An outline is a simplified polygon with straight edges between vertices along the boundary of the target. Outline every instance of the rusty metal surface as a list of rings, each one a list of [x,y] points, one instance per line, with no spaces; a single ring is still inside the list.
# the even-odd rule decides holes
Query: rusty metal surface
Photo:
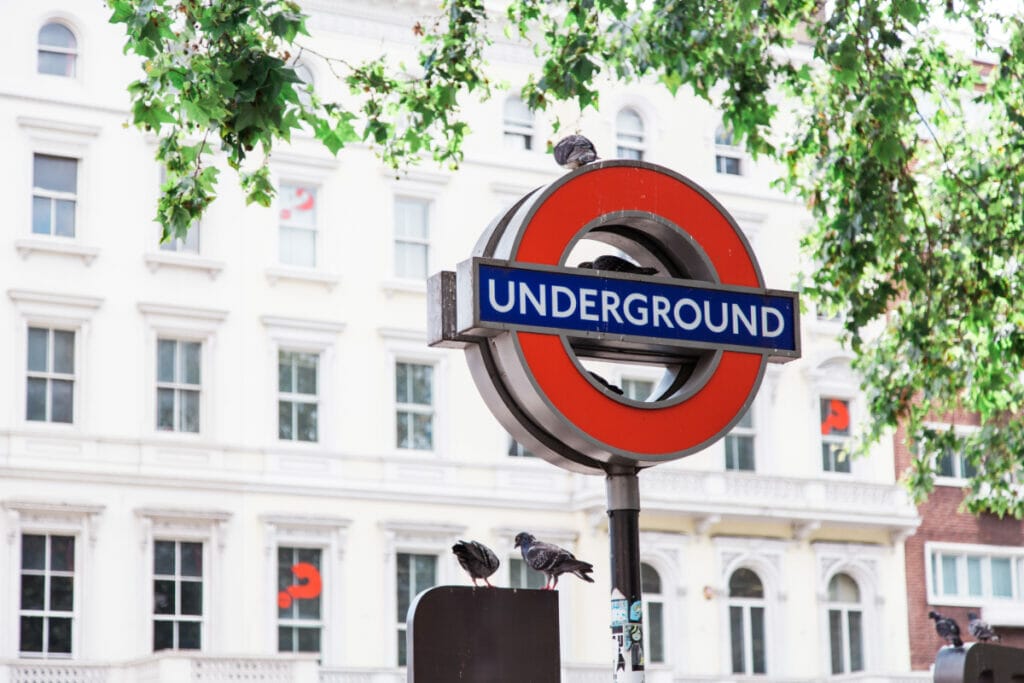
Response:
[[[409,683],[500,683],[504,682],[559,683],[560,675],[558,592],[554,591],[439,586],[420,593],[410,607],[407,636],[407,679]]]

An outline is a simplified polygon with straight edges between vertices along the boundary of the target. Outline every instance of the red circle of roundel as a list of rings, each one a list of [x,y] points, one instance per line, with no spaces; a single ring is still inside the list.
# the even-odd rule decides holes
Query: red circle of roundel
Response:
[[[654,458],[693,451],[719,435],[736,418],[758,385],[764,356],[723,350],[720,362],[704,386],[688,399],[663,408],[635,407],[616,401],[597,389],[577,369],[558,336],[515,331],[525,361],[538,386],[561,415],[583,433],[616,451]],[[709,198],[677,177],[644,167],[610,166],[579,174],[553,191],[535,210],[511,255],[512,261],[557,266],[581,227],[603,215],[620,211],[641,211],[658,215],[689,234],[706,253],[722,284],[764,287],[753,257],[732,223]]]

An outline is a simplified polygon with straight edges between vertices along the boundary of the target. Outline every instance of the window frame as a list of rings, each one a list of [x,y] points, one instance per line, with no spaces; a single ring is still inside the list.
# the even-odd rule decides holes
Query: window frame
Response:
[[[857,586],[859,602],[837,601],[831,600],[826,588],[826,600],[824,604],[825,614],[825,623],[828,631],[829,669],[831,675],[841,675],[866,671],[865,629],[867,616],[864,604],[864,592],[857,578],[849,573],[840,569],[832,574],[829,580],[828,585],[840,574],[847,576]],[[849,626],[849,615],[853,612],[859,613],[861,622],[860,633],[860,649],[861,657],[860,668],[852,669],[851,657],[852,643]],[[842,671],[833,671],[832,634],[831,612],[840,612],[840,636],[843,650],[840,654],[842,665]]]
[[[395,177],[393,173],[384,173],[388,191],[387,200],[390,213],[387,217],[389,221],[390,238],[386,242],[387,246],[383,255],[386,260],[380,263],[380,272],[385,274],[380,281],[380,286],[386,296],[391,297],[395,295],[424,295],[426,291],[426,280],[439,269],[437,247],[442,231],[438,218],[445,215],[445,194],[443,190],[451,179],[451,174],[413,169],[403,174],[400,180]],[[428,228],[430,245],[427,256],[427,278],[419,279],[398,276],[396,270],[397,257],[395,247],[395,200],[399,197],[429,202]],[[400,336],[408,336],[404,331]]]
[[[344,610],[334,610],[335,605],[346,605],[346,583],[335,578],[344,576],[343,567],[348,531],[352,521],[341,517],[271,513],[259,516],[264,528],[265,551],[271,561],[266,564],[266,595],[276,595],[278,591],[277,554],[278,547],[296,547],[322,550],[320,572],[322,581],[320,658],[324,666],[338,666],[345,660],[343,649],[347,641],[343,636],[344,626]],[[278,652],[278,609],[276,600],[266,601],[265,636],[269,651]]]
[[[387,616],[383,621],[383,642],[393,643],[386,649],[389,666],[399,668],[398,633],[402,630],[400,624],[407,629],[407,624],[397,620],[397,560],[399,554],[414,554],[435,556],[437,560],[435,567],[435,585],[446,585],[454,582],[457,577],[455,570],[456,562],[450,551],[451,546],[465,534],[466,527],[461,525],[435,524],[411,521],[389,520],[380,522],[385,544],[385,598],[382,608]],[[410,595],[410,603],[415,596]]]
[[[14,414],[11,423],[32,431],[51,430],[64,433],[80,431],[89,424],[90,414],[88,403],[83,399],[88,396],[89,368],[87,362],[92,317],[105,301],[100,298],[57,294],[13,289],[8,291],[8,296],[14,303],[20,315],[13,351],[20,368],[15,377],[16,386],[11,387],[21,398],[10,403]],[[75,370],[75,381],[72,394],[73,408],[73,423],[46,422],[27,419],[27,387],[28,331],[30,327],[49,328],[75,332],[74,366]]]
[[[769,663],[772,659],[768,642],[771,628],[769,621],[768,591],[763,574],[757,567],[741,564],[732,569],[725,580],[726,604],[726,621],[728,632],[727,636],[730,645],[726,654],[730,663],[727,671],[734,675],[767,675],[769,671]],[[734,574],[743,569],[753,572],[758,578],[761,584],[763,594],[762,598],[734,597],[730,595],[729,585]],[[753,608],[760,608],[762,612],[762,623],[764,643],[764,671],[754,672],[752,620],[751,616]],[[734,607],[741,608],[741,625],[744,649],[743,654],[744,671],[738,672],[734,670],[732,643],[732,625],[731,614]]]
[[[434,197],[412,192],[393,193],[391,205],[392,217],[391,252],[392,250],[391,271],[392,275],[396,280],[420,283],[425,283],[434,270],[434,231],[434,225],[436,221],[436,202]],[[400,201],[416,202],[423,205],[423,213],[426,223],[425,228],[426,238],[400,237],[397,233],[397,206]],[[421,246],[425,249],[425,267],[426,271],[423,278],[399,272],[398,263],[399,244],[405,244]]]
[[[220,642],[218,627],[222,622],[224,600],[212,600],[212,595],[221,595],[221,567],[226,538],[224,528],[232,517],[230,512],[212,509],[136,508],[135,515],[139,523],[143,551],[139,559],[138,608],[139,622],[149,627],[138,629],[136,648],[141,652],[154,653],[153,645],[155,560],[155,541],[202,542],[203,579],[202,616],[200,635],[200,649],[193,651],[199,653],[216,652]]]
[[[962,452],[950,453],[953,476],[944,475],[939,472],[939,455],[933,456],[932,463],[935,468],[935,486],[962,488],[969,486],[970,477],[964,476],[964,471],[967,465],[965,456]],[[978,431],[980,427],[974,425],[927,422],[925,426],[939,430],[952,429],[956,435],[964,436]]]
[[[17,189],[26,200],[15,203],[26,212],[12,217],[18,227],[13,245],[24,259],[36,253],[52,254],[79,259],[89,267],[100,253],[100,249],[86,244],[92,229],[90,223],[91,169],[90,146],[100,135],[102,127],[64,121],[29,117],[18,117],[17,123],[22,132],[27,153],[22,159],[26,169],[33,169],[35,154],[71,158],[78,160],[76,193],[75,236],[70,237],[36,234],[32,232],[32,200],[34,184],[33,173],[25,173]]]
[[[144,432],[161,439],[188,441],[199,441],[215,438],[217,430],[215,404],[217,385],[216,381],[217,335],[220,325],[227,316],[227,311],[141,302],[137,306],[146,324],[146,344],[153,352],[147,354],[146,371],[144,379]],[[200,343],[200,381],[199,432],[188,432],[159,429],[155,391],[158,376],[157,357],[158,339]]]
[[[715,160],[713,168],[716,176],[742,178],[748,175],[747,163],[748,159],[742,148],[734,144],[734,134],[720,119],[716,124],[712,138]],[[722,161],[727,168],[729,161],[734,161],[736,165],[736,172],[734,173],[722,169]]]
[[[892,616],[893,601],[886,599],[885,591],[887,584],[881,580],[881,575],[890,559],[890,550],[883,546],[866,543],[845,543],[814,541],[812,545],[815,557],[816,591],[819,624],[817,637],[824,646],[819,648],[819,665],[822,672],[831,671],[831,657],[829,611],[831,603],[829,599],[829,587],[833,576],[842,572],[856,582],[860,595],[859,609],[862,613],[862,655],[863,671],[877,670],[880,653],[878,639],[867,635],[881,632],[881,622]],[[894,605],[897,609],[894,616],[899,617],[898,605]]]
[[[18,617],[18,640],[17,655],[19,659],[73,659],[76,628],[76,599],[79,570],[78,557],[81,543],[77,535],[72,533],[22,531],[15,542],[19,544],[17,572],[19,587],[25,576],[43,576],[43,607],[39,609],[27,609],[23,607],[19,598],[17,611]],[[21,618],[39,618],[43,619],[42,651],[21,650]],[[74,560],[72,570],[53,570],[51,566],[52,538],[70,538],[73,544]],[[69,619],[71,628],[67,653],[48,651],[48,636],[51,619]],[[72,585],[72,609],[57,611],[50,604],[51,592],[46,588],[51,586],[54,577],[70,578]],[[44,540],[44,569],[26,569],[23,565],[24,555],[23,550],[26,536],[41,536]],[[23,597],[23,590],[19,590],[19,597]]]
[[[277,349],[278,360],[277,369],[278,373],[277,392],[278,418],[277,441],[288,443],[305,443],[316,444],[320,442],[322,417],[321,402],[321,392],[323,380],[321,351],[298,350],[279,345]],[[279,376],[281,365],[281,357],[285,354],[290,354],[294,357],[290,367],[292,378],[292,388],[297,390],[297,371],[294,356],[300,354],[311,356],[315,358],[315,383],[316,393],[309,394],[296,391],[288,392],[281,392]],[[298,413],[293,406],[299,403],[315,406],[315,438],[311,440],[298,438]],[[291,412],[292,422],[291,427],[293,438],[285,438],[281,436],[280,413],[280,407],[282,403],[291,403],[293,407]]]
[[[362,403],[372,399],[379,407],[378,417],[391,431],[384,436],[380,446],[397,461],[422,462],[425,455],[431,455],[435,458],[444,458],[448,455],[450,411],[439,409],[450,404],[448,399],[449,385],[449,355],[440,350],[428,348],[423,331],[403,328],[378,327],[378,334],[383,340],[384,352],[381,357],[380,376],[387,379],[387,385],[381,384],[377,393],[361,397]],[[434,434],[433,449],[429,451],[397,448],[396,368],[398,362],[434,365],[433,403],[434,407]]]
[[[81,72],[80,58],[82,53],[80,33],[72,22],[60,16],[50,16],[40,22],[35,39],[36,54],[34,75],[41,76],[78,80]],[[61,26],[70,32],[75,43],[74,48],[65,48],[49,45],[45,49],[40,40],[42,29],[51,24],[55,24]],[[40,57],[42,52],[47,52],[53,54],[60,54],[71,55],[72,74],[54,74],[40,70]]]
[[[436,453],[438,449],[437,428],[437,408],[438,398],[436,390],[438,382],[438,364],[417,359],[411,359],[401,356],[396,358],[393,364],[393,376],[392,387],[396,389],[396,393],[393,397],[393,404],[394,448],[400,452]],[[431,371],[430,388],[430,404],[400,402],[397,393],[398,365],[429,367]],[[408,415],[413,418],[412,422],[414,428],[415,424],[414,415],[429,415],[431,428],[429,449],[416,448],[415,446],[403,447],[398,440],[398,433],[401,415]],[[422,407],[429,405],[429,409]]]
[[[923,553],[924,557],[927,600],[931,604],[970,607],[989,605],[1016,606],[1017,610],[1024,609],[1024,548],[1005,546],[935,542],[925,542]],[[991,561],[995,558],[1010,560],[1011,597],[996,596],[992,592],[992,576]],[[936,589],[943,577],[944,571],[939,556],[955,557],[958,589],[956,594],[939,593]],[[981,595],[970,595],[967,558],[981,558]]]
[[[628,104],[618,108],[616,112],[615,125],[616,156],[619,158],[643,161],[647,160],[649,141],[647,118],[638,107]],[[619,117],[626,112],[630,112],[636,116],[640,123],[638,136],[634,133],[624,131],[620,126]],[[628,152],[638,153],[639,157],[629,156]],[[627,154],[622,154],[625,149]]]
[[[826,392],[818,395],[818,403],[817,422],[820,433],[821,419],[821,403],[826,400],[833,401],[840,401],[845,404],[849,418],[849,423],[847,429],[848,433],[844,435],[820,434],[819,447],[818,451],[820,470],[824,475],[848,475],[853,474],[853,462],[852,453],[847,453],[845,461],[846,471],[835,467],[841,462],[836,456],[832,446],[847,446],[852,443],[854,419],[854,400],[846,396]],[[823,450],[826,445],[830,445],[830,459],[833,469],[825,469],[823,458],[824,454]]]
[[[402,650],[399,643],[408,636],[408,622],[399,619],[397,613],[399,583],[398,582],[398,573],[399,563],[402,556],[413,558],[428,558],[434,561],[433,573],[435,578],[433,584],[422,589],[426,590],[441,585],[439,579],[441,560],[441,556],[430,552],[415,552],[400,550],[396,552],[394,580],[396,609],[396,633],[395,638],[396,666],[403,668],[407,666],[408,652],[406,648],[406,661],[402,662]],[[414,590],[418,586],[411,565],[409,575],[410,579],[409,594],[408,599],[410,606],[419,592]]]
[[[502,123],[502,149],[515,153],[535,153],[537,149],[535,144],[536,132],[536,112],[530,112],[531,116],[528,122],[524,119],[517,119],[509,117],[509,105],[514,101],[522,104],[529,111],[528,105],[517,94],[511,94],[502,101],[501,119]],[[510,144],[513,137],[525,143],[521,146]]]
[[[285,174],[278,180],[280,189],[275,206],[276,211],[275,232],[277,240],[275,265],[280,268],[317,272],[324,270],[323,220],[320,202],[324,194],[322,183],[291,175]],[[280,202],[286,186],[313,191],[314,212],[312,228],[285,224],[280,215],[281,209]],[[283,228],[313,233],[313,265],[284,262],[281,246],[282,232]]]
[[[46,240],[55,239],[67,242],[74,242],[80,240],[81,224],[80,198],[82,194],[81,186],[83,177],[81,156],[66,152],[60,152],[40,151],[34,148],[32,152],[31,197],[33,206],[30,210],[29,229],[28,233],[32,238]],[[36,185],[35,172],[36,157],[49,157],[75,161],[75,192],[69,192],[44,188]],[[74,206],[73,219],[73,235],[60,235],[56,233],[56,205],[57,201],[72,201]],[[49,231],[45,233],[36,233],[33,228],[34,214],[34,204],[36,198],[47,199],[50,203],[50,214]]]
[[[669,659],[668,650],[669,642],[666,625],[667,619],[667,604],[665,586],[665,580],[663,574],[656,565],[641,558],[641,576],[643,571],[643,565],[650,567],[656,574],[658,578],[660,591],[656,593],[650,593],[642,590],[642,613],[645,663],[660,665],[668,663]],[[661,611],[659,626],[662,648],[660,659],[654,660],[650,643],[651,634],[654,623],[650,616],[650,606],[652,602],[660,605]]]
[[[271,165],[272,178],[276,187],[291,184],[316,188],[316,267],[283,264],[280,258],[280,236],[279,203],[275,202],[271,211],[266,212],[265,225],[270,236],[263,244],[265,259],[264,275],[269,285],[277,286],[280,281],[319,285],[332,292],[340,279],[338,272],[341,251],[337,245],[349,226],[344,222],[327,223],[327,217],[344,214],[338,205],[344,193],[336,187],[335,171],[339,165],[338,159],[325,152],[315,155],[285,151],[275,152]]]
[[[198,434],[203,430],[203,406],[205,402],[203,394],[204,360],[203,341],[175,336],[158,334],[156,347],[157,361],[157,372],[155,385],[156,393],[156,411],[157,419],[155,425],[156,430],[163,433]],[[173,342],[175,351],[174,377],[171,381],[159,379],[159,348],[161,342]],[[197,344],[199,348],[198,355],[199,366],[198,371],[199,383],[187,383],[184,378],[184,358],[183,347],[187,344]],[[195,431],[183,429],[183,405],[182,396],[183,392],[193,392],[197,394],[197,427]],[[161,390],[169,390],[173,392],[172,427],[163,429],[160,425],[159,397]]]
[[[334,419],[326,419],[340,413],[344,417],[344,413],[337,404],[341,394],[329,379],[335,377],[338,336],[345,330],[346,325],[340,322],[276,316],[262,316],[260,320],[266,332],[269,342],[266,346],[267,379],[264,385],[266,393],[265,408],[267,419],[266,438],[280,449],[295,449],[302,452],[329,447],[332,443],[337,431],[345,431]],[[279,439],[279,399],[278,366],[281,351],[314,354],[318,355],[317,400],[317,442]]]
[[[23,415],[26,422],[35,423],[74,425],[77,412],[77,404],[78,336],[77,330],[56,326],[38,326],[30,323],[26,328],[26,348],[30,348],[28,337],[33,329],[45,330],[47,334],[47,357],[46,361],[47,369],[43,371],[33,370],[28,367],[28,358],[26,353],[25,362],[25,376],[26,389]],[[68,421],[58,421],[52,419],[53,392],[52,387],[54,381],[68,381],[72,382],[71,391],[71,413],[72,419]],[[59,373],[54,369],[55,337],[55,332],[67,332],[72,334],[72,363],[73,369],[71,373]],[[45,409],[44,407],[45,418],[41,420],[30,419],[28,415],[28,388],[30,379],[41,379],[46,381]]]
[[[154,609],[150,612],[150,653],[156,653],[164,649],[173,651],[182,650],[179,641],[179,625],[183,623],[199,623],[199,648],[183,648],[190,651],[203,652],[209,650],[206,645],[209,635],[208,613],[210,605],[208,571],[210,554],[207,541],[203,539],[181,538],[174,534],[166,535],[161,534],[154,537],[150,543],[151,577],[150,585],[151,597],[149,604],[154,605]],[[185,577],[181,572],[181,547],[183,543],[197,544],[201,546],[202,573],[198,582],[192,577]],[[156,580],[172,580],[174,584],[175,598],[175,613],[170,615],[156,613],[154,602]],[[182,586],[185,581],[201,584],[201,615],[188,615],[181,613],[181,598]],[[156,543],[172,543],[174,547],[175,563],[175,575],[157,574],[155,567]],[[168,622],[173,624],[173,646],[159,650],[155,649],[155,627],[157,622]]]
[[[724,597],[719,601],[721,670],[723,675],[732,676],[732,652],[731,646],[729,581],[736,569],[745,568],[756,573],[762,582],[765,613],[765,654],[766,676],[778,675],[779,662],[786,658],[776,634],[783,632],[780,602],[786,598],[781,588],[790,541],[745,537],[712,537],[718,569],[716,586],[713,587],[713,593]]]
[[[56,660],[78,660],[89,653],[83,653],[81,631],[89,625],[89,616],[93,614],[90,574],[93,551],[97,537],[98,517],[105,511],[105,506],[64,501],[8,500],[1,503],[7,519],[8,566],[11,576],[17,577],[17,585],[12,581],[9,595],[12,599],[10,613],[16,614],[16,619],[0,620],[0,633],[8,657],[31,661],[43,659]],[[73,594],[71,654],[51,657],[20,655],[20,614],[21,538],[23,534],[68,536],[75,537],[75,567],[73,579]]]
[[[820,400],[825,397],[847,401],[850,415],[850,439],[854,434],[864,412],[864,396],[859,392],[860,380],[850,366],[853,356],[848,351],[828,350],[811,359],[811,366],[807,373],[809,384],[806,407],[812,417],[808,422],[806,453],[808,470],[819,477],[848,480],[864,478],[872,472],[872,465],[867,458],[849,458],[850,472],[833,472],[824,470],[822,458],[821,409]]]
[[[300,629],[317,629],[319,646],[315,652],[319,657],[323,652],[325,643],[324,636],[326,622],[325,615],[326,602],[323,590],[320,592],[319,617],[313,620],[300,617],[288,618],[281,618],[279,610],[276,616],[276,629],[279,634],[280,628],[289,628],[293,630],[293,650],[281,650],[279,635],[275,651],[280,654],[308,654],[312,652],[297,649],[297,640],[295,630]],[[278,581],[275,590],[280,593],[280,552],[286,548],[293,552],[293,565],[298,563],[295,557],[299,551],[315,551],[320,553],[318,572],[323,582],[325,564],[328,558],[323,547],[304,544],[290,544],[286,545],[278,542],[276,546],[273,558],[277,567]]]
[[[723,438],[723,469],[727,472],[758,472],[758,453],[759,433],[758,426],[759,422],[757,412],[755,408],[756,402],[752,401],[736,423]],[[752,460],[753,467],[748,469],[739,467],[730,467],[729,456],[729,445],[731,439],[747,439],[751,442]],[[750,426],[741,424],[747,416],[750,420]]]

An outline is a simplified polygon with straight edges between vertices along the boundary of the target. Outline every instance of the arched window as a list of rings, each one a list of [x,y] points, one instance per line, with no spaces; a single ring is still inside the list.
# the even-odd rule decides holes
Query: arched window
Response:
[[[728,604],[730,629],[732,672],[742,674],[766,674],[766,641],[764,588],[759,576],[752,569],[740,568],[733,572],[729,581],[729,599]]]
[[[656,569],[647,563],[641,563],[641,585],[643,597],[643,615],[646,661],[653,663],[665,663],[664,599],[662,593],[662,585],[661,578]]]
[[[716,172],[721,174],[734,175],[742,175],[741,158],[741,152],[735,144],[733,131],[721,123],[716,129],[714,138],[716,149]]]
[[[511,97],[506,100],[504,107],[503,120],[504,140],[506,148],[528,150],[533,149],[533,113],[522,100],[516,97]]]
[[[617,157],[624,159],[642,160],[644,156],[645,139],[643,118],[631,107],[620,110],[616,118]]]
[[[860,590],[855,580],[845,573],[837,573],[830,581],[828,587],[828,615],[831,661],[831,670],[833,674],[849,673],[864,670],[863,627],[863,613]]]
[[[76,73],[77,47],[77,41],[71,30],[65,25],[55,22],[49,22],[42,26],[38,35],[38,60],[37,69],[39,73],[70,77],[74,77]]]

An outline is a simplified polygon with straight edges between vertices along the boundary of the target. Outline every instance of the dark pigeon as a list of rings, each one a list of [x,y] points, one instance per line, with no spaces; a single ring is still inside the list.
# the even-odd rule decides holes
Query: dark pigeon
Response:
[[[574,169],[597,160],[597,153],[592,141],[581,135],[569,135],[558,142],[555,146],[553,151],[556,162],[563,168]]]
[[[977,641],[984,642],[992,641],[999,642],[1000,638],[986,621],[981,620],[977,613],[969,611],[967,614],[968,618],[968,631]]]
[[[593,378],[600,384],[612,392],[619,395],[623,395],[623,390],[619,387],[612,384],[595,372],[588,371],[589,375]]]
[[[593,570],[593,566],[589,563],[576,559],[571,552],[552,544],[539,541],[532,535],[526,532],[520,532],[515,538],[515,547],[521,549],[523,559],[532,569],[542,572],[548,578],[544,590],[554,590],[558,582],[558,578],[561,574],[570,573],[590,583],[595,582],[589,575]]]
[[[960,636],[960,628],[954,619],[948,617],[944,617],[940,614],[934,611],[929,611],[928,616],[935,621],[935,628],[938,635],[944,639],[947,643],[959,648],[963,646],[963,642]]]
[[[608,255],[603,255],[598,257],[593,261],[589,261],[581,262],[577,267],[582,268],[633,274],[652,275],[657,273],[657,268],[639,266],[625,259],[619,257]]]
[[[489,548],[481,543],[474,541],[460,541],[452,546],[452,550],[462,567],[471,578],[475,587],[478,579],[484,580],[487,586],[494,587],[488,580],[488,577],[494,574],[500,566],[500,561],[494,552]]]

